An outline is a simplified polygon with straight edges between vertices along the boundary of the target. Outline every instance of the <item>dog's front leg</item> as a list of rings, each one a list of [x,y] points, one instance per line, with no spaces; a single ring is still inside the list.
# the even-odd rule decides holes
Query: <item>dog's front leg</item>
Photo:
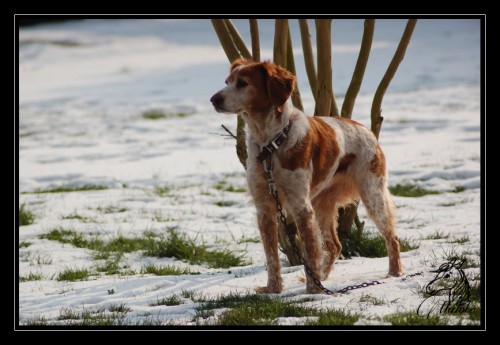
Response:
[[[278,226],[276,218],[277,214],[272,208],[271,205],[257,205],[257,210],[258,224],[267,262],[267,271],[268,277],[267,286],[263,287],[257,287],[256,291],[260,293],[278,293],[282,292],[283,286],[282,278],[280,272],[281,266],[278,253]]]
[[[314,211],[310,203],[305,202],[295,206],[295,214],[296,221],[302,240],[305,251],[305,258],[308,264],[317,277],[319,273],[321,254],[320,234],[317,227]],[[314,279],[308,274],[306,276],[306,293],[320,293],[323,291],[314,283]]]

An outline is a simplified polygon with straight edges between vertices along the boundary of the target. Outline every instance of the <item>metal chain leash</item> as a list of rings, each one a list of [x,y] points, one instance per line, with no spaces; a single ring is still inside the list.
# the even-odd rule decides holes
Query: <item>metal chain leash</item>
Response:
[[[278,193],[272,173],[273,167],[272,158],[268,169],[265,161],[263,162],[264,170],[266,175],[269,188],[269,193],[272,195],[276,202],[276,207],[279,213],[279,221],[281,221],[284,226],[293,250],[298,257],[306,272],[311,278],[316,286],[328,295],[336,294],[335,292],[325,287],[322,284],[303,256],[296,244],[291,230],[289,225],[288,225],[286,216],[283,211],[283,207],[279,200]],[[367,282],[357,285],[351,285],[337,291],[336,292],[344,294],[352,290],[364,288],[375,285],[383,284],[385,283],[375,280],[368,283]],[[402,279],[403,282],[410,278],[420,275],[423,275],[423,272],[416,272],[418,273],[411,274]]]

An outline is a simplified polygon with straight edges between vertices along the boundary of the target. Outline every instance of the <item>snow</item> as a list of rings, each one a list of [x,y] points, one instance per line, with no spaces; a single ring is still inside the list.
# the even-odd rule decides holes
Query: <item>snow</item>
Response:
[[[236,125],[235,116],[217,114],[208,102],[211,95],[222,87],[229,65],[208,20],[126,20],[83,20],[21,28],[19,35],[19,180],[20,202],[37,215],[35,224],[19,227],[19,239],[33,244],[19,250],[19,274],[40,273],[44,279],[19,283],[19,313],[21,325],[34,317],[43,316],[55,324],[62,307],[80,309],[124,303],[133,310],[125,318],[132,325],[153,316],[163,321],[192,326],[197,304],[185,298],[179,306],[148,306],[153,301],[192,289],[208,297],[237,292],[246,293],[266,282],[265,258],[261,244],[241,239],[258,239],[254,208],[248,194],[223,191],[214,188],[221,181],[245,188],[245,175],[234,151],[234,141],[223,137],[222,123],[233,130]],[[419,20],[405,58],[383,101],[384,122],[379,140],[387,158],[390,185],[413,184],[443,193],[416,198],[393,197],[398,211],[398,237],[419,240],[421,248],[401,254],[407,274],[425,272],[403,282],[401,278],[386,278],[388,258],[354,258],[337,262],[334,272],[323,284],[332,290],[377,279],[385,283],[333,296],[314,296],[309,307],[342,309],[363,314],[357,325],[385,324],[378,317],[401,311],[414,311],[423,300],[416,290],[433,279],[428,257],[451,249],[479,253],[480,241],[480,33],[478,20]],[[92,276],[89,281],[57,282],[54,277],[66,268],[91,268],[95,265],[90,251],[38,237],[59,226],[92,235],[99,234],[104,238],[140,236],[146,230],[160,233],[168,226],[177,226],[179,231],[210,244],[244,251],[249,266],[218,270],[174,260],[144,257],[137,253],[127,254],[125,260],[137,272],[145,263],[170,264],[199,271],[201,275],[157,276],[139,274],[124,276]],[[406,22],[401,20],[378,20],[365,80],[355,107],[354,118],[369,127],[372,95],[391,58]],[[340,105],[356,60],[362,29],[361,20],[335,20],[333,26],[333,64],[334,85]],[[300,38],[296,21],[291,21],[300,89],[307,113],[314,109],[300,50]],[[298,280],[303,274],[302,267],[288,267],[283,256],[284,294],[298,298],[305,296],[305,285]],[[60,186],[80,186],[89,184],[104,185],[110,189],[65,193],[35,194],[26,192]],[[264,19],[260,24],[263,57],[271,58],[273,22]],[[454,245],[445,239],[423,240],[438,230],[456,238],[468,235],[470,242]],[[143,119],[141,113],[157,109],[170,116],[157,120]],[[358,301],[365,294],[387,301],[380,306]],[[279,318],[279,325],[303,324],[308,318]],[[89,222],[61,218],[73,212],[92,218]],[[246,41],[250,42],[246,21],[235,20]],[[169,195],[161,197],[153,192],[156,186],[169,186]],[[118,207],[127,209],[118,213],[100,213],[97,208]],[[369,231],[375,227],[367,218],[363,206],[359,209]],[[37,264],[35,258],[45,258],[49,264]],[[232,205],[224,208],[214,204],[222,201]],[[451,193],[455,187],[465,187],[463,192]],[[168,222],[155,222],[154,216],[165,218]],[[470,273],[479,273],[479,268],[470,268]]]

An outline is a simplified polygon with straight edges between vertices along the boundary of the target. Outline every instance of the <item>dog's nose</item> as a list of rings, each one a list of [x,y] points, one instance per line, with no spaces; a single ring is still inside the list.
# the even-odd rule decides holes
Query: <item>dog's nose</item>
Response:
[[[220,106],[223,100],[223,98],[219,92],[212,96],[210,100],[213,105],[216,106]]]

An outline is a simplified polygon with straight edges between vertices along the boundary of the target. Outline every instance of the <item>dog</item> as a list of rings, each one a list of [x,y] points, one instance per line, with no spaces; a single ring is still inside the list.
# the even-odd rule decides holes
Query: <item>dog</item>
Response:
[[[258,293],[281,293],[283,289],[278,248],[278,230],[276,201],[270,193],[264,165],[274,167],[272,171],[280,201],[288,217],[293,217],[303,243],[304,258],[320,281],[327,279],[342,248],[336,231],[339,207],[362,200],[369,216],[385,239],[389,260],[389,276],[401,276],[403,272],[400,256],[399,243],[395,228],[395,211],[387,186],[386,160],[376,138],[371,131],[359,123],[342,117],[319,116],[309,117],[292,105],[289,100],[296,84],[296,78],[291,72],[269,61],[262,62],[240,59],[232,64],[224,88],[213,95],[210,100],[217,112],[237,114],[246,121],[247,167],[247,180],[250,193],[256,206],[258,225],[266,257],[268,279],[266,286],[255,288]],[[313,278],[306,275],[306,293],[322,293]]]

